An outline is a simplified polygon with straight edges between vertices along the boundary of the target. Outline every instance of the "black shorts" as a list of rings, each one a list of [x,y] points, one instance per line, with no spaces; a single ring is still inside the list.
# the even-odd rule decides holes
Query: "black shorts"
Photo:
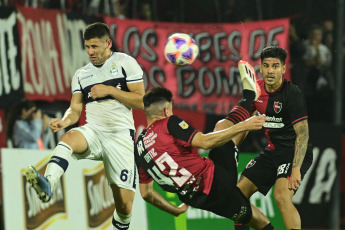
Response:
[[[220,147],[212,150],[211,149],[209,157],[214,161],[215,166],[214,177],[211,190],[205,201],[199,208],[209,211],[221,216],[231,219],[236,222],[245,224],[249,222],[252,216],[251,206],[249,201],[236,186],[238,177],[237,170],[238,151],[237,148],[232,141]]]
[[[290,177],[292,168],[292,163],[294,156],[294,149],[280,150],[275,150],[273,151],[265,149],[257,156],[252,160],[248,163],[242,174],[255,184],[263,195],[266,195],[271,188],[275,183],[278,178],[286,178]],[[312,163],[313,159],[313,154],[311,148],[307,150],[303,163],[301,167],[301,175],[302,179],[310,167]]]

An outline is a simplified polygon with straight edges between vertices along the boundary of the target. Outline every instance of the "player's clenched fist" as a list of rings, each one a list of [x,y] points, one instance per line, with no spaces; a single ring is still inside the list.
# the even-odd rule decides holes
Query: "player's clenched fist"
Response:
[[[49,124],[49,128],[50,128],[53,133],[54,131],[54,133],[59,131],[65,127],[64,122],[57,118],[53,118],[53,120],[52,118]]]
[[[91,89],[91,90],[90,94],[93,99],[95,99],[105,97],[109,95],[109,86],[108,86],[101,84],[96,84],[98,85],[94,85]]]

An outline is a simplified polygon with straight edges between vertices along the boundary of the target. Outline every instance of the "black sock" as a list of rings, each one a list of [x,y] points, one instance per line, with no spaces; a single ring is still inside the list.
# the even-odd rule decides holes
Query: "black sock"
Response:
[[[274,230],[274,228],[270,222],[268,225],[267,225],[263,228],[260,230]]]
[[[235,228],[233,229],[238,230],[248,230],[251,228],[248,226],[237,223],[235,223],[234,226]]]
[[[250,117],[251,112],[252,108],[252,104],[255,98],[255,94],[253,91],[249,90],[243,90],[243,96],[242,98],[237,104],[230,112],[227,116],[226,119],[230,120],[231,121],[235,124],[236,124]]]

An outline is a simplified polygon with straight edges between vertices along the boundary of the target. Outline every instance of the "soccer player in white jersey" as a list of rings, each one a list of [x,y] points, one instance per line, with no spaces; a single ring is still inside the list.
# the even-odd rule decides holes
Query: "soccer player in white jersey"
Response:
[[[43,202],[48,202],[51,198],[54,187],[67,168],[70,156],[79,159],[103,160],[107,178],[113,193],[116,209],[113,215],[113,229],[128,229],[130,224],[132,207],[135,191],[134,131],[134,123],[131,109],[143,109],[144,82],[142,77],[143,72],[135,59],[125,54],[111,51],[112,43],[110,36],[109,29],[106,24],[97,22],[86,27],[83,34],[86,50],[91,62],[77,70],[72,80],[72,97],[70,105],[61,120],[56,118],[52,119],[50,123],[50,130],[56,132],[76,123],[79,119],[84,103],[86,104],[86,112],[87,124],[77,128],[73,128],[62,136],[54,150],[43,177],[32,165],[27,168],[26,176],[28,181],[35,190]]]

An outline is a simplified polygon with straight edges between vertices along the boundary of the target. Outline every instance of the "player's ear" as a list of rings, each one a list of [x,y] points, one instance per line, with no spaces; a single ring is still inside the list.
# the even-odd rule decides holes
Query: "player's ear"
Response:
[[[108,48],[111,48],[112,46],[112,41],[109,37],[107,40],[107,44]]]
[[[165,117],[169,117],[169,111],[168,107],[164,107],[164,108],[163,112]]]
[[[282,68],[282,73],[285,74],[286,70],[286,65],[284,64]]]

